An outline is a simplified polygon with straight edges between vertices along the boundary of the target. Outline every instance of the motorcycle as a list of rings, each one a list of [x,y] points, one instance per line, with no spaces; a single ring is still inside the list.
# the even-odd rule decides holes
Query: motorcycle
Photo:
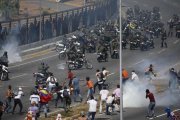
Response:
[[[35,84],[38,89],[38,87],[39,85],[43,85],[41,86],[46,85],[47,76],[41,73],[37,72],[38,73],[33,73],[33,75],[35,78]]]
[[[88,69],[92,69],[93,68],[92,64],[88,61],[87,60],[83,54],[83,58],[79,58],[74,60],[75,61],[67,61],[68,65],[68,68],[72,70],[74,70],[82,68],[84,66]]]
[[[152,39],[148,40],[147,39],[147,44],[148,48],[154,48],[154,43]]]
[[[57,43],[56,41],[56,45],[55,50],[58,52],[62,51],[64,49],[65,45],[60,42],[62,41],[58,41]]]
[[[95,45],[91,44],[93,43],[88,43],[87,46],[87,51],[90,53],[92,53],[96,51]]]
[[[63,50],[59,52],[59,58],[60,60],[64,60],[66,58],[67,52],[66,53],[67,49],[65,46]]]
[[[147,42],[144,41],[140,43],[140,50],[143,51],[148,50],[148,46]]]
[[[102,53],[97,53],[97,60],[98,62],[102,62],[103,61],[108,62],[108,54]]]
[[[138,41],[131,41],[130,44],[130,50],[133,50],[138,48],[139,46],[140,40],[136,40]]]
[[[9,71],[8,72],[8,67],[7,67],[4,65],[0,65],[0,78],[3,82],[4,81],[8,79],[8,75]]]
[[[114,49],[116,50],[113,50],[113,54],[111,56],[112,59],[119,59],[119,55],[118,50]]]

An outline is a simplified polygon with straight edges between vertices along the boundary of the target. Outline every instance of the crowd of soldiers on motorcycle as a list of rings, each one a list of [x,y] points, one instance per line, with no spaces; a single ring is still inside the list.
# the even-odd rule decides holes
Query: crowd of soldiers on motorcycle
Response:
[[[127,9],[126,16],[126,18],[123,18],[122,30],[123,30],[122,48],[125,49],[127,48],[127,44],[129,43],[130,50],[140,49],[141,51],[149,50],[155,47],[154,44],[154,40],[159,38],[161,39],[161,43],[160,47],[167,47],[167,43],[166,41],[167,37],[168,37],[172,36],[174,31],[175,31],[176,35],[176,37],[180,38],[180,23],[178,15],[173,15],[171,19],[167,22],[168,27],[168,33],[166,32],[166,28],[165,23],[162,22],[161,19],[160,9],[157,7],[153,7],[152,11],[140,9],[138,5],[135,5],[134,8],[131,8]]]
[[[70,36],[63,36],[63,37],[62,41],[57,42],[56,45],[56,51],[59,52],[59,58],[61,59],[65,59],[67,55],[67,60],[70,61],[80,61],[82,62],[85,57],[85,54],[88,53],[97,53],[97,61],[100,62],[104,61],[108,61],[108,57],[110,53],[111,58],[115,58],[118,59],[119,57],[118,48],[119,50],[119,35],[117,27],[118,26],[114,23],[116,22],[108,21],[104,22],[101,22],[92,28],[85,28],[83,27],[80,29],[74,34]]]

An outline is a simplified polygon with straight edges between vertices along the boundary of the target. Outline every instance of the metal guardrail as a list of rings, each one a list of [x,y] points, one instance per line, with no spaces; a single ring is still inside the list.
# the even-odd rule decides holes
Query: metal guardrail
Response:
[[[45,15],[42,15],[42,22],[41,20],[42,26],[42,41],[48,39],[49,39],[63,35],[70,33],[77,30],[77,29],[83,25],[83,26],[88,27],[93,25],[97,23],[97,21],[103,21],[108,19],[118,10],[117,7],[117,0],[101,0],[93,4],[76,8],[71,9],[58,12]],[[1,45],[8,41],[6,38],[7,35],[11,35],[14,31],[16,33],[14,34],[20,46],[25,45],[39,41],[40,27],[40,16],[30,16],[32,17],[18,19],[9,21],[2,21],[1,23],[2,29],[0,35],[0,45]]]

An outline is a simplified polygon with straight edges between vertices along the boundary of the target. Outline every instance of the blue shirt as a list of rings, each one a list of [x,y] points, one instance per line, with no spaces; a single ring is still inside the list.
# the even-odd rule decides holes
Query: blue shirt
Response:
[[[72,80],[72,84],[74,88],[75,89],[79,89],[79,83],[80,79],[79,78],[75,78]]]

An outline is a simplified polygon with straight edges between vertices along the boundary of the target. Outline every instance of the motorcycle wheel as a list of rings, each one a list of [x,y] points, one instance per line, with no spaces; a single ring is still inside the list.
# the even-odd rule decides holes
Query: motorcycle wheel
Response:
[[[61,53],[60,55],[59,53],[59,58],[60,60],[64,60],[66,58],[66,54],[65,53]]]
[[[7,73],[5,72],[1,74],[1,80],[3,81],[7,80]]]
[[[74,64],[73,63],[69,63],[68,65],[68,69],[73,70],[77,69],[76,68]]]
[[[92,69],[93,67],[93,65],[89,62],[88,61],[85,65],[86,68],[88,69]]]

